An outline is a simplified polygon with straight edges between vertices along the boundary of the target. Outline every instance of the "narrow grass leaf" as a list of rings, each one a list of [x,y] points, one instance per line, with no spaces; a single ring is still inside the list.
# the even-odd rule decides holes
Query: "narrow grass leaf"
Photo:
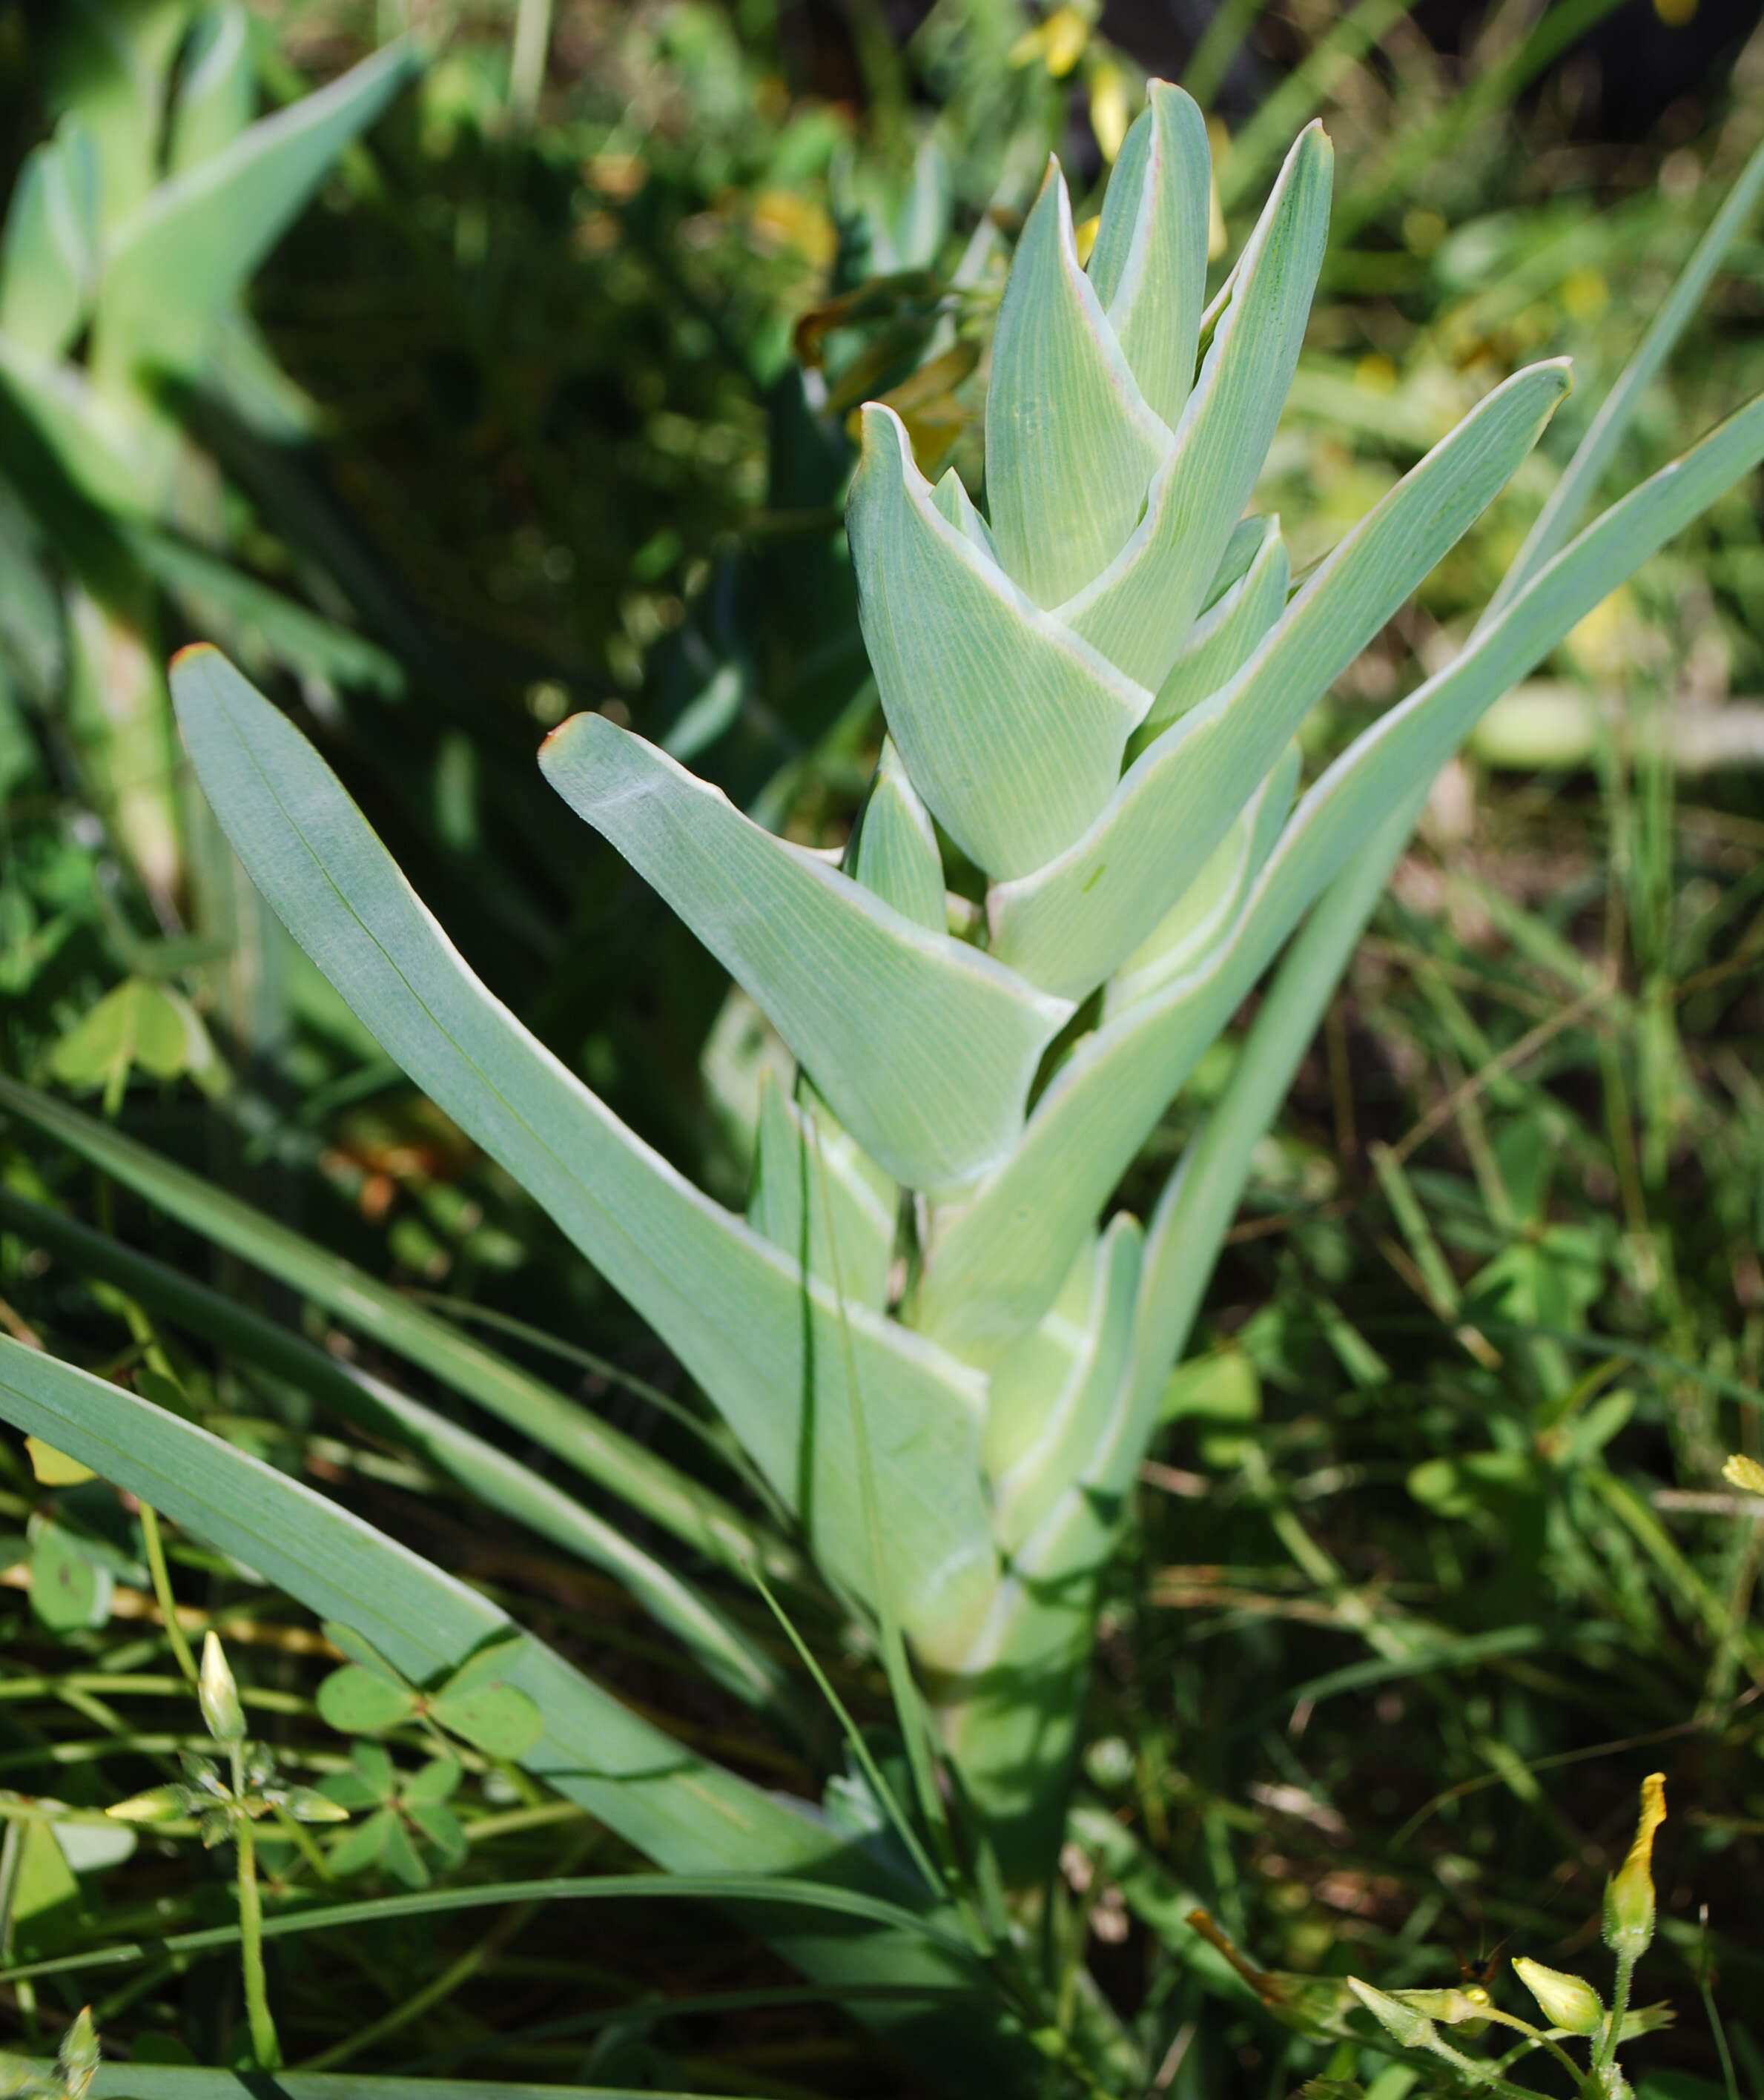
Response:
[[[796,1569],[787,1550],[764,1538],[727,1501],[540,1379],[328,1249],[130,1140],[109,1125],[49,1096],[0,1077],[0,1108],[26,1121],[216,1245],[268,1273],[357,1331],[415,1365],[618,1496],[695,1551],[733,1570],[762,1554],[775,1574],[788,1577]]]
[[[712,1676],[752,1704],[770,1704],[783,1692],[783,1679],[770,1657],[696,1588],[649,1551],[517,1459],[384,1382],[121,1243],[0,1189],[0,1216],[35,1245],[44,1246],[86,1273],[113,1282],[168,1319],[289,1383],[354,1425],[407,1450],[483,1503],[612,1577],[666,1630],[683,1643]]]
[[[960,2024],[926,2023],[926,2003],[948,1989],[971,1991],[983,1980],[944,1917],[912,1911],[913,1891],[795,1807],[695,1756],[517,1627],[488,1599],[292,1479],[106,1382],[0,1336],[0,1418],[70,1453],[213,1546],[240,1559],[311,1611],[356,1627],[403,1673],[418,1683],[457,1669],[492,1642],[518,1642],[506,1676],[539,1707],[547,1732],[523,1761],[527,1770],[593,1815],[667,1871],[655,1875],[447,1889],[265,1919],[264,1936],[489,1904],[626,1895],[705,1898],[734,1911],[808,1974],[822,1980],[921,1984],[923,1997],[867,2015],[926,2058],[961,2060],[982,2084],[1022,2076],[1021,2052],[993,2010],[970,2011]],[[236,1926],[58,1958],[57,1973],[233,1944]],[[840,1934],[801,1922],[837,1913],[867,1929]]]

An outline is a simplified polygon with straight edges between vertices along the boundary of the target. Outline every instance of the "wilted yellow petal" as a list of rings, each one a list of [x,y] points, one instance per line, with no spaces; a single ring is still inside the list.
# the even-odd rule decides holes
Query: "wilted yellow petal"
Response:
[[[59,1451],[33,1436],[26,1437],[26,1448],[35,1479],[44,1486],[66,1487],[81,1485],[96,1477],[92,1470],[82,1462]]]

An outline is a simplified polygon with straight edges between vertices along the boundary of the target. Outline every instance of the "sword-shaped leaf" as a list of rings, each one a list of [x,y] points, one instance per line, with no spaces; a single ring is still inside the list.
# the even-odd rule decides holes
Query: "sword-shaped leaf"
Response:
[[[928,1635],[957,1623],[990,1582],[993,1559],[978,1482],[979,1389],[942,1355],[860,1308],[840,1306],[829,1290],[690,1185],[632,1134],[492,997],[470,973],[321,759],[292,726],[211,649],[181,655],[172,678],[180,722],[197,773],[245,869],[317,964],[410,1077],[519,1181],[602,1273],[646,1317],[710,1396],[783,1500],[798,1513],[824,1564],[866,1597],[875,1588],[858,1491],[851,1379],[861,1391],[891,1560],[886,1573],[903,1624]]]
[[[1110,323],[1148,405],[1169,426],[1175,426],[1193,383],[1198,326],[1205,296],[1209,229],[1210,154],[1204,117],[1191,96],[1166,82],[1149,82],[1147,108],[1128,131],[1110,178],[1087,270]]]
[[[1061,616],[1085,640],[1141,684],[1156,686],[1169,671],[1259,473],[1295,368],[1326,237],[1333,153],[1320,126],[1312,124],[1297,142],[1233,275],[1232,296],[1219,318],[1197,382],[1183,412],[1171,448],[1152,482],[1144,516],[1112,563],[1060,607]]]
[[[811,1101],[801,1107],[788,1100],[773,1071],[762,1072],[753,1185],[747,1215],[755,1229],[816,1276],[842,1293],[847,1302],[880,1312],[885,1304],[897,1232],[899,1190],[819,1105]]]
[[[141,372],[190,373],[201,365],[214,320],[295,218],[343,147],[371,124],[418,65],[410,45],[390,45],[331,84],[251,127],[221,150],[157,187],[114,232],[107,247],[94,320],[92,366],[99,386],[128,382]]]
[[[988,900],[994,954],[1033,981],[1078,999],[1112,974],[1192,881],[1317,697],[1370,640],[1487,505],[1530,450],[1570,384],[1565,360],[1550,360],[1515,375],[1492,394],[1376,505],[1321,565],[1230,683],[1184,715],[1132,764],[1106,810],[1080,840],[1035,874],[994,887]]]
[[[1021,1126],[1028,1091],[1043,1050],[1070,1013],[1066,1002],[1039,993],[975,949],[915,923],[819,856],[778,839],[655,747],[587,712],[554,730],[540,754],[545,776],[577,814],[599,830],[658,891],[765,1011],[844,1127],[899,1182],[924,1189],[965,1184],[1008,1152]]]
[[[931,818],[912,785],[891,739],[884,739],[875,781],[863,810],[849,869],[855,880],[915,924],[941,935],[947,930],[947,909],[942,858]]]
[[[1000,307],[986,409],[986,491],[991,532],[1003,567],[1038,606],[1053,606],[1070,596],[1118,553],[1140,518],[1151,475],[1171,444],[1170,430],[1148,407],[1092,284],[1077,260],[1068,192],[1056,162],[1052,161],[1022,233]]]
[[[1159,688],[1149,715],[1129,742],[1127,757],[1134,761],[1175,721],[1227,684],[1285,611],[1290,580],[1290,562],[1277,517],[1249,521],[1260,530],[1250,567],[1197,618],[1181,651]]]
[[[919,793],[965,854],[994,877],[1027,873],[1061,852],[1104,808],[1118,781],[1126,739],[1151,705],[1152,696],[1029,598],[963,528],[949,522],[914,463],[905,427],[890,409],[873,404],[863,411],[863,453],[847,510],[863,632],[890,730]]]
[[[1631,493],[1580,535],[1450,665],[1360,737],[1305,796],[1226,938],[1193,971],[1109,1021],[1080,1043],[1039,1101],[1017,1151],[934,1239],[921,1280],[916,1324],[970,1361],[993,1361],[1052,1304],[1088,1229],[1153,1124],[1309,904],[1389,813],[1431,777],[1483,712],[1642,562],[1764,456],[1764,398],[1757,399]]]
[[[40,358],[62,357],[77,336],[95,277],[97,262],[99,172],[97,151],[90,129],[77,116],[64,117],[53,138],[28,155],[19,173],[0,243],[0,332]]]
[[[1033,1332],[994,1368],[986,1439],[998,1537],[1003,1551],[1013,1560],[1054,1503],[1078,1478],[1097,1443],[1127,1367],[1133,1331],[1144,1235],[1136,1219],[1118,1211],[1096,1246],[1092,1259],[1082,1249],[1060,1299]],[[1066,1331],[1047,1339],[1065,1343],[1063,1363],[1035,1345],[1051,1321]],[[1082,1294],[1076,1327],[1065,1304],[1076,1278]],[[1006,1439],[994,1430],[996,1416],[1000,1433],[1009,1422],[1009,1459],[1002,1464]]]
[[[254,106],[255,86],[250,49],[250,22],[246,9],[236,0],[223,0],[199,16],[183,57],[180,81],[168,126],[167,170],[174,175],[211,158],[232,143],[249,126]]]

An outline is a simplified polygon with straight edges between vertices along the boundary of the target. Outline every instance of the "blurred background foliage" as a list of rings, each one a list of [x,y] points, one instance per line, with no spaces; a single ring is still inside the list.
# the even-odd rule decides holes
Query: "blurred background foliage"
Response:
[[[1277,155],[1321,109],[1339,161],[1335,231],[1304,362],[1257,506],[1281,510],[1297,567],[1315,559],[1477,398],[1522,360],[1566,352],[1580,391],[1506,496],[1366,655],[1307,730],[1318,764],[1467,631],[1564,458],[1764,129],[1764,50],[1753,0],[263,0],[246,11],[168,0],[0,6],[0,1060],[11,1074],[94,1098],[135,1134],[480,1328],[520,1358],[521,1322],[570,1335],[580,1361],[528,1360],[626,1432],[747,1493],[675,1367],[551,1229],[415,1096],[242,888],[153,711],[169,648],[214,635],[319,741],[486,981],[619,1110],[691,1176],[739,1200],[760,1072],[771,1052],[752,1011],[611,851],[580,827],[533,764],[540,737],[584,705],[664,743],[761,817],[815,845],[840,844],[874,761],[879,725],[840,526],[849,415],[884,395],[902,408],[923,464],[952,460],[977,493],[980,414],[998,286],[1025,204],[1051,148],[1091,214],[1148,72],[1184,80],[1213,113],[1221,256],[1235,252]],[[1510,1939],[1568,1965],[1594,1930],[1643,1771],[1663,1768],[1672,1806],[1652,1995],[1680,2024],[1637,2052],[1647,2100],[1726,2090],[1698,1980],[1715,1974],[1738,2089],[1764,2093],[1759,1504],[1722,1485],[1730,1450],[1756,1451],[1764,1352],[1764,536],[1756,489],[1741,488],[1584,624],[1444,777],[1255,1181],[1210,1299],[1202,1352],[1172,1380],[1159,1460],[1106,1618],[1086,1770],[1093,1793],[1048,1929],[1065,1935],[1074,1993],[1100,1992],[1162,2064],[1158,2091],[1278,2095],[1332,2067],[1330,2047],[1281,2023],[1194,1937],[1202,1903],[1265,1970],[1449,1982]],[[562,1950],[514,1916],[484,1940],[440,1920],[306,1951],[276,1979],[302,2054],[408,2069],[795,2093],[904,2091],[859,2032],[729,1926],[623,1912],[616,1937]],[[49,338],[4,289],[30,238],[29,156],[82,111],[100,139],[130,137],[143,196],[201,130],[291,107],[408,29],[430,53],[360,136],[341,137],[201,353],[151,359],[135,408],[160,446],[161,479],[84,477],[24,353],[104,373],[101,279],[84,276]],[[610,1584],[488,1529],[396,1450],[162,1333],[13,1216],[0,1237],[0,1317],[8,1329],[169,1399],[519,1600],[529,1623],[743,1769],[813,1793],[828,1743],[792,1736],[721,1699],[661,1648]],[[55,1485],[1,1449],[0,1783],[101,1805],[172,1739],[137,1535],[107,1490]],[[10,1820],[0,1860],[0,1957],[59,1951],[216,1914],[220,1890],[149,1844]],[[1764,381],[1764,233],[1754,218],[1612,478],[1650,471]],[[179,1581],[250,1658],[255,1725],[293,1768],[334,1771],[347,1753],[315,1718],[316,1640],[248,1572],[180,1542]],[[470,1766],[452,1807],[478,1879],[622,1864],[600,1831]],[[19,1126],[0,1130],[0,1169],[14,1194],[137,1239],[250,1302],[271,1288],[145,1215]],[[227,1970],[170,1961],[98,2007],[117,2049],[223,2054],[236,2013]],[[822,1657],[860,1714],[885,1717],[880,1673],[826,1605]],[[1166,1162],[1229,1070],[1222,1044],[1173,1108],[1145,1166]],[[385,1370],[373,1342],[311,1309],[313,1339]],[[30,1986],[0,1985],[0,2017],[34,2036]]]

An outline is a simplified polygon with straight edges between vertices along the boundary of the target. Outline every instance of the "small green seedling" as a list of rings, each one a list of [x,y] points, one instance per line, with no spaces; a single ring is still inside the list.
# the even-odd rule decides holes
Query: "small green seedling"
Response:
[[[479,1652],[432,1692],[414,1686],[359,1635],[335,1622],[325,1622],[325,1635],[351,1659],[320,1684],[317,1701],[322,1718],[339,1732],[375,1736],[413,1721],[446,1732],[495,1759],[518,1759],[531,1750],[544,1733],[543,1717],[530,1696],[503,1680],[518,1643],[500,1642]]]
[[[195,1818],[205,1848],[231,1841],[236,1847],[243,1977],[254,2056],[259,2070],[277,2069],[283,2059],[268,2004],[262,1948],[261,1899],[257,1876],[254,1824],[272,1814],[302,1824],[346,1821],[349,1810],[323,1792],[284,1780],[267,1747],[249,1740],[237,1687],[217,1635],[205,1635],[197,1690],[205,1724],[226,1763],[186,1750],[179,1754],[186,1780],[154,1788],[108,1809],[111,1817],[130,1824],[161,1824]]]
[[[469,1848],[466,1833],[448,1802],[461,1782],[461,1767],[451,1758],[433,1758],[413,1773],[401,1773],[381,1744],[363,1740],[354,1748],[351,1770],[325,1779],[319,1789],[343,1812],[372,1811],[333,1845],[329,1860],[332,1873],[346,1877],[378,1866],[412,1889],[428,1886],[432,1876],[421,1846],[432,1848],[443,1869],[458,1866]]]

